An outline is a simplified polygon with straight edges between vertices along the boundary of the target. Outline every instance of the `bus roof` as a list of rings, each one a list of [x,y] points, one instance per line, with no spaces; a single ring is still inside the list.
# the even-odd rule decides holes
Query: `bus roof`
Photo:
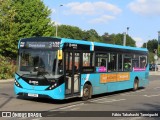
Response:
[[[79,40],[66,38],[62,38],[50,37],[34,37],[30,38],[25,38],[20,40],[19,43],[18,48],[20,44],[20,41],[30,41],[34,40],[32,41],[36,40],[35,41],[39,40],[37,41],[41,40],[45,40],[49,41],[53,39],[61,41],[61,46],[59,47],[63,48],[64,43],[70,43],[77,44],[88,45],[94,47],[92,46],[102,47],[111,48],[115,48],[120,49],[127,50],[142,51],[147,52],[149,51],[145,48],[140,48],[136,47],[126,46],[111,44],[96,42],[87,41],[83,40]]]
[[[145,48],[141,48],[128,46],[117,45],[113,44],[102,43],[98,42],[94,42],[82,40],[78,40],[65,38],[61,38],[61,44],[66,43],[72,43],[79,44],[88,45],[93,46],[91,45],[102,47],[119,48],[118,49],[134,50],[139,51],[147,51],[145,52],[149,51]]]

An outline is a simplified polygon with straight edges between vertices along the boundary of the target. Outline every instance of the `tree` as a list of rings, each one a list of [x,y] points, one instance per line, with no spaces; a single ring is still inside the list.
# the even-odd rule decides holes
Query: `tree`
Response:
[[[16,27],[18,25],[13,22],[14,20],[15,14],[16,16],[15,9],[16,8],[14,8],[11,0],[0,0],[0,54],[6,54],[6,51],[10,51],[11,50],[13,45],[12,44],[13,39],[14,35],[16,35],[18,31],[17,31]]]
[[[147,43],[147,49],[151,52],[153,53],[154,49],[157,49],[158,45],[158,41],[155,39],[151,39],[153,40],[149,40]],[[142,47],[145,48],[146,48],[146,43],[143,43]]]
[[[92,29],[85,31],[82,30],[78,27],[66,25],[60,25],[58,28],[58,36],[61,37],[69,38],[74,39],[84,40],[93,41],[102,42],[101,36],[99,36],[97,32],[95,31],[97,30]]]
[[[146,48],[146,43],[147,43],[147,48],[149,52],[149,62],[151,63],[155,61],[154,58],[155,53],[154,53],[156,48],[157,51],[158,45],[158,41],[155,39],[151,39],[153,40],[149,40],[148,42],[144,43],[143,43],[142,47],[145,48]]]
[[[85,35],[85,32],[83,31],[79,28],[74,26],[64,25],[60,25],[58,28],[58,36],[61,37],[75,39],[79,39],[80,40],[84,39]]]
[[[123,45],[123,39],[124,35],[119,33],[120,34],[113,34],[109,35],[108,33],[104,33],[104,35],[102,35],[103,42],[105,42],[111,44]],[[128,34],[126,37],[126,46],[130,46],[135,47],[136,45],[135,46],[135,42]]]
[[[109,35],[110,34],[106,32],[101,36],[103,41],[103,42],[111,44],[114,44],[114,39],[113,41],[114,35],[114,34],[111,35],[113,36]]]
[[[91,41],[98,42],[102,42],[102,37],[98,35],[97,31],[93,29],[89,29],[91,30],[87,30],[85,34],[86,34],[85,39]]]
[[[156,55],[152,52],[149,52],[148,59],[149,59],[149,63],[154,63],[155,59],[154,61],[154,55]]]
[[[9,56],[13,57],[15,56],[17,52],[17,48],[18,40],[21,38],[31,37],[38,36],[49,36],[53,35],[53,26],[49,17],[50,13],[51,15],[51,10],[47,8],[41,0],[0,0],[0,25],[1,29],[0,34],[0,54],[6,56],[10,55]]]

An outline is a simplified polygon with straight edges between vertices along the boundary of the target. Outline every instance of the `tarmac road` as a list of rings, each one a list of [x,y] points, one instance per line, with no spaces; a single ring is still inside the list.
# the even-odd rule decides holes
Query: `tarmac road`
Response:
[[[93,98],[87,101],[82,101],[78,98],[76,98],[60,101],[53,100],[49,99],[29,98],[25,98],[14,95],[13,88],[13,79],[8,82],[0,82],[0,111],[49,111],[49,112],[53,117],[53,113],[57,116],[63,116],[67,115],[71,117],[69,117],[61,118],[62,119],[75,120],[74,115],[76,114],[77,119],[83,119],[83,117],[82,117],[84,112],[80,112],[78,113],[73,111],[94,111],[96,112],[89,112],[90,116],[95,116],[94,119],[103,119],[107,119],[103,117],[100,117],[100,115],[109,114],[111,114],[105,111],[159,111],[160,113],[160,76],[158,75],[150,75],[149,80],[150,80],[150,84],[144,89],[144,88],[134,92],[135,91],[129,90],[112,93],[93,96]],[[111,117],[108,119],[119,120],[141,120],[152,119],[150,120],[160,119],[160,118],[156,118],[134,117]],[[66,111],[72,111],[74,112],[69,115],[70,114]],[[45,118],[36,118],[36,120],[40,120]],[[53,120],[53,118],[48,117],[44,119],[51,119]],[[87,119],[93,119],[92,117],[87,117]],[[58,113],[54,112],[56,111],[60,111]],[[27,118],[20,118],[23,119],[29,119]],[[7,119],[12,119],[10,118],[4,118]],[[60,119],[60,117],[56,118]]]

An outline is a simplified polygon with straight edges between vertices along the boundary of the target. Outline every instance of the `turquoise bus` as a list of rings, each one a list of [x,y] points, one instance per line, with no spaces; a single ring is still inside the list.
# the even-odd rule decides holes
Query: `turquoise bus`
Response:
[[[145,87],[148,83],[149,70],[148,59],[148,51],[144,48],[140,48],[125,46],[86,41],[82,40],[77,40],[64,38],[44,37],[35,37],[31,38],[27,38],[19,40],[18,49],[18,69],[15,74],[14,92],[17,95],[32,97],[44,97],[61,100],[70,98],[75,97],[81,97],[83,101],[90,98],[94,95],[129,89],[137,90],[140,87]]]

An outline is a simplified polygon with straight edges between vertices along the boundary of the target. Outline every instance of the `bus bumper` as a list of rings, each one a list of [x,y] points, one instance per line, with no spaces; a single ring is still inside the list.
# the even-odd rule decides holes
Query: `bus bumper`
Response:
[[[64,88],[64,84],[63,84],[60,86],[52,90],[36,90],[32,89],[34,90],[28,89],[26,89],[18,87],[14,84],[14,91],[16,95],[19,95],[31,97],[35,97],[39,98],[40,97],[44,98],[48,98],[60,100],[65,99],[65,95],[64,90],[61,89]]]

